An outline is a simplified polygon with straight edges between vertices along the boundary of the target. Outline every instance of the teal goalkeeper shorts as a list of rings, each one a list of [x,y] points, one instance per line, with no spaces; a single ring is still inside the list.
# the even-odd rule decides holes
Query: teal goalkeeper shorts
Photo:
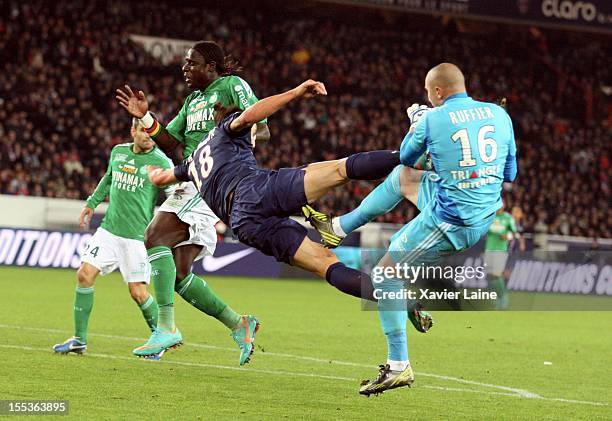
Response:
[[[425,171],[421,179],[418,195],[417,204],[420,214],[392,236],[389,251],[394,262],[413,265],[424,264],[436,264],[442,257],[457,253],[473,246],[486,234],[495,216],[495,213],[485,218],[481,224],[475,227],[457,226],[441,220],[434,212],[436,204],[436,194],[439,187],[439,177],[435,172]]]

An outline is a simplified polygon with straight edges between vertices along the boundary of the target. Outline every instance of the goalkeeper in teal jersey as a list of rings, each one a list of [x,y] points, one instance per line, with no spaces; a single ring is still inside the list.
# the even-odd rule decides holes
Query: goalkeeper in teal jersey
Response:
[[[518,238],[518,231],[513,217],[502,208],[497,211],[495,218],[489,228],[486,238],[484,259],[488,276],[489,288],[496,292],[498,296],[496,306],[499,310],[508,308],[508,297],[504,274],[508,255],[509,242],[514,238]]]
[[[174,164],[155,145],[138,119],[133,119],[131,130],[133,143],[119,144],[112,149],[107,170],[94,192],[88,199],[80,215],[80,226],[85,229],[95,209],[105,198],[109,195],[109,207],[99,228],[89,241],[81,257],[81,264],[77,272],[77,282],[74,306],[75,335],[63,343],[54,345],[53,350],[57,353],[84,353],[87,347],[88,322],[93,306],[94,284],[98,274],[105,275],[118,268],[127,284],[131,296],[138,305],[151,331],[155,329],[158,318],[158,306],[147,290],[150,277],[150,269],[144,244],[144,231],[153,217],[154,208],[161,190],[150,182],[147,176],[146,167],[150,165],[172,168]],[[166,195],[171,194],[174,188],[166,189]]]
[[[375,380],[366,382],[359,391],[365,395],[380,393],[386,390],[409,385],[415,380],[409,361],[406,331],[406,298],[396,298],[409,280],[395,269],[409,266],[434,265],[440,261],[441,256],[456,253],[472,246],[487,233],[498,209],[502,206],[501,195],[502,182],[512,182],[516,176],[516,149],[511,120],[503,108],[495,104],[476,101],[467,95],[463,74],[456,65],[443,63],[429,70],[425,80],[425,88],[433,108],[416,104],[407,109],[412,125],[400,147],[400,165],[350,213],[329,221],[326,216],[310,212],[310,220],[330,246],[335,246],[342,237],[376,217],[389,211],[406,198],[418,207],[421,213],[392,237],[388,252],[373,270],[372,277],[377,294],[379,315],[388,346],[388,357]],[[435,171],[422,171],[412,168],[428,150]]]

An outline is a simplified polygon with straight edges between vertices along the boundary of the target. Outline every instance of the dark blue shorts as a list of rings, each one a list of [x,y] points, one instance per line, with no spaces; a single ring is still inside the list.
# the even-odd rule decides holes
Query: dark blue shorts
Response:
[[[304,187],[304,179],[305,171],[298,168],[284,168],[277,171],[260,169],[241,180],[234,190],[233,204],[230,219],[230,227],[242,243],[253,247],[268,255],[274,256],[278,261],[289,263],[297,251],[307,234],[307,229],[288,217],[300,212],[302,206],[307,203]]]

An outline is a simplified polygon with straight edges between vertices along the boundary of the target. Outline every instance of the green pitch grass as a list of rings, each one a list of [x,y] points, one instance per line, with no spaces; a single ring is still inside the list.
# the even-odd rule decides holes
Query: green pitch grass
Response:
[[[324,282],[215,278],[207,279],[214,289],[238,310],[255,314],[263,321],[253,359],[246,369],[237,368],[238,353],[225,328],[214,319],[204,316],[177,297],[177,321],[185,339],[185,346],[168,352],[160,363],[133,358],[130,351],[149,337],[144,321],[117,273],[97,280],[87,355],[83,356],[54,356],[50,347],[72,335],[72,306],[75,274],[71,271],[0,268],[1,314],[0,322],[1,342],[0,399],[69,399],[70,417],[111,419],[291,419],[429,419],[612,419],[611,379],[612,313],[608,312],[436,312],[436,327],[428,335],[409,330],[410,356],[417,375],[414,387],[390,391],[378,397],[365,398],[356,393],[361,379],[375,377],[377,365],[385,360],[385,347],[376,312],[362,312],[358,301],[340,293]]]

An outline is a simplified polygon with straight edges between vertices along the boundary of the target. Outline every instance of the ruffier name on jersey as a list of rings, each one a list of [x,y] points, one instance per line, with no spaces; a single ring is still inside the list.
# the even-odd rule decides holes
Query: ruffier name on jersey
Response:
[[[489,119],[495,118],[490,108],[491,107],[476,107],[462,110],[452,111],[448,113],[450,118],[451,122],[456,125],[457,124]]]
[[[208,108],[204,108],[194,113],[187,115],[187,131],[201,131],[205,129],[204,124],[208,121],[214,120],[214,111],[212,107]]]
[[[144,187],[145,178],[139,177],[138,175],[125,173],[120,171],[113,171],[113,177],[112,175],[113,182],[118,189],[134,192],[139,188]]]

